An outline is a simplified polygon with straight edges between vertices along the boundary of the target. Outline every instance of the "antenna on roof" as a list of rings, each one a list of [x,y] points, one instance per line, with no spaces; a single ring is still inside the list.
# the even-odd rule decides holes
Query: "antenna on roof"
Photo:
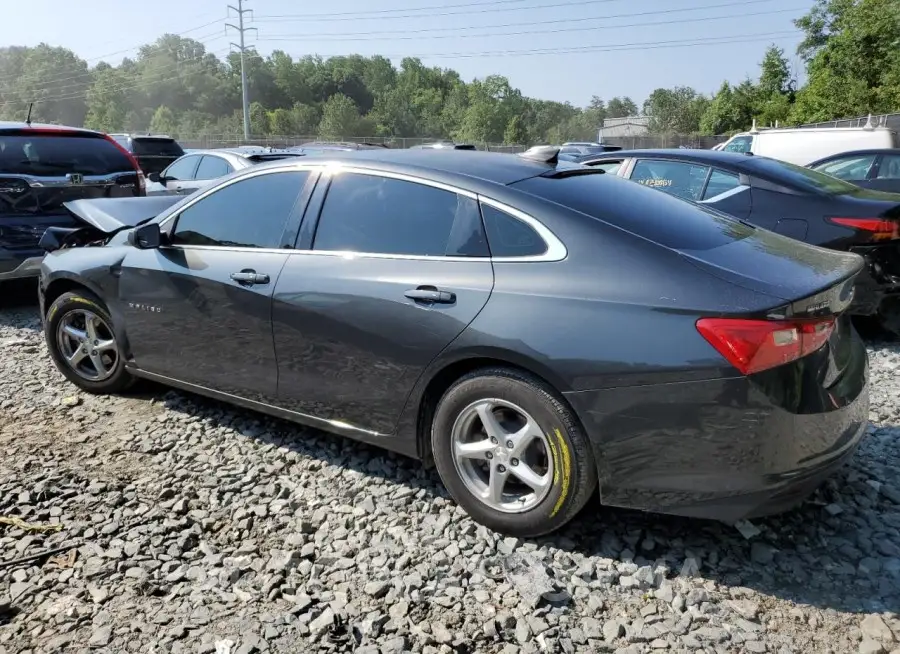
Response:
[[[560,152],[560,147],[545,145],[541,146],[539,145],[530,148],[524,152],[517,154],[523,158],[543,163],[554,164],[558,163],[558,156]]]
[[[35,103],[31,102],[29,105],[26,119],[26,123],[30,128],[32,120],[31,122],[33,104]]]

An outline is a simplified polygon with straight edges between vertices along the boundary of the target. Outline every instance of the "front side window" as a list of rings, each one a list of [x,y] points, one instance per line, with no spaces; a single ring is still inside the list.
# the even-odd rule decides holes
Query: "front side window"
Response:
[[[224,159],[220,157],[212,155],[204,155],[201,160],[195,176],[195,180],[206,180],[218,178],[228,174],[233,171],[231,165]]]
[[[900,156],[896,155],[884,155],[882,159],[877,177],[879,179],[900,179]]]
[[[194,172],[198,162],[199,156],[186,156],[174,162],[164,171],[163,176],[167,179],[178,181],[185,181],[194,179]]]
[[[709,171],[708,167],[673,161],[645,159],[637,161],[632,172],[631,180],[688,200],[699,200]]]
[[[814,167],[814,170],[850,181],[866,180],[877,155],[872,154],[840,158]]]
[[[306,171],[289,171],[255,176],[232,183],[206,196],[183,211],[177,218],[170,240],[173,245],[242,247],[257,248],[276,248],[280,246],[284,228],[299,194],[310,173]]]
[[[702,199],[707,200],[718,196],[740,186],[739,175],[716,169],[714,169],[710,176]]]
[[[738,136],[729,141],[722,149],[729,152],[744,153],[751,151],[752,143],[752,136]]]
[[[547,250],[547,245],[531,226],[509,214],[486,204],[482,204],[481,208],[492,257],[518,257],[543,255]]]
[[[419,256],[487,256],[486,246],[476,201],[449,191],[414,182],[366,174],[340,173],[333,178],[320,214],[313,246],[316,250]]]

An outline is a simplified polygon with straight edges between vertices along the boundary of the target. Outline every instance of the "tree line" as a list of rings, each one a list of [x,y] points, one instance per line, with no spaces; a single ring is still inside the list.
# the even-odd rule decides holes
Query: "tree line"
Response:
[[[783,50],[771,45],[760,63],[759,77],[734,84],[725,81],[711,97],[689,87],[657,88],[640,107],[629,97],[614,97],[606,101],[596,94],[587,107],[523,96],[503,75],[490,75],[466,83],[455,70],[426,66],[419,58],[404,58],[396,68],[385,56],[292,57],[281,50],[265,57],[250,51],[245,58],[251,99],[250,118],[252,135],[303,135],[333,138],[354,136],[452,138],[462,141],[519,144],[595,139],[603,119],[645,114],[652,133],[727,134],[748,128],[754,119],[761,125],[805,123],[900,110],[900,2],[896,0],[818,0],[809,13],[795,22],[805,35],[798,49],[806,74],[806,83],[800,88]],[[221,59],[198,41],[167,33],[115,67],[103,61],[93,66],[68,49],[48,45],[0,47],[0,119],[22,120],[33,102],[33,119],[103,130],[166,133],[181,138],[242,134],[240,56],[234,52]]]

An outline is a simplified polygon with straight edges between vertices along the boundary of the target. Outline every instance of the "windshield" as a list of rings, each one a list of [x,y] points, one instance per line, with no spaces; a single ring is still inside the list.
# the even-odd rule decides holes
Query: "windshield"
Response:
[[[833,195],[840,195],[859,192],[859,187],[830,175],[783,161],[764,157],[748,160],[748,167],[770,177],[782,183],[787,183],[800,189]]]

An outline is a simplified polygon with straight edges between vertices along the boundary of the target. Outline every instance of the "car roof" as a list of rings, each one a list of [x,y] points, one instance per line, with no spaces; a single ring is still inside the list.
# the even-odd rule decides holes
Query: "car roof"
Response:
[[[325,159],[355,164],[361,167],[380,168],[396,171],[405,170],[435,177],[475,179],[495,184],[507,185],[517,181],[542,174],[554,169],[583,168],[580,164],[562,160],[555,164],[544,163],[511,154],[464,150],[440,149],[375,149],[355,151],[332,151],[311,155],[309,159],[320,160]],[[285,163],[275,161],[259,165],[276,167]]]
[[[33,122],[29,124],[23,121],[0,121],[0,131],[25,130],[36,130],[34,131],[44,130],[49,131],[54,130],[71,133],[82,133],[96,135],[102,135],[102,132],[76,127],[54,124],[39,123]]]
[[[663,149],[647,149],[621,150],[597,154],[590,159],[634,157],[640,156],[662,158],[678,158],[706,162],[710,164],[714,163],[739,165],[746,162],[756,155],[707,149],[673,148]]]
[[[217,148],[193,149],[189,151],[185,151],[185,155],[215,154],[222,155],[230,155],[247,158],[257,155],[266,154],[270,154],[277,155],[282,154],[286,156],[298,156],[299,153],[276,149],[270,149],[263,147],[243,146],[234,148]]]

